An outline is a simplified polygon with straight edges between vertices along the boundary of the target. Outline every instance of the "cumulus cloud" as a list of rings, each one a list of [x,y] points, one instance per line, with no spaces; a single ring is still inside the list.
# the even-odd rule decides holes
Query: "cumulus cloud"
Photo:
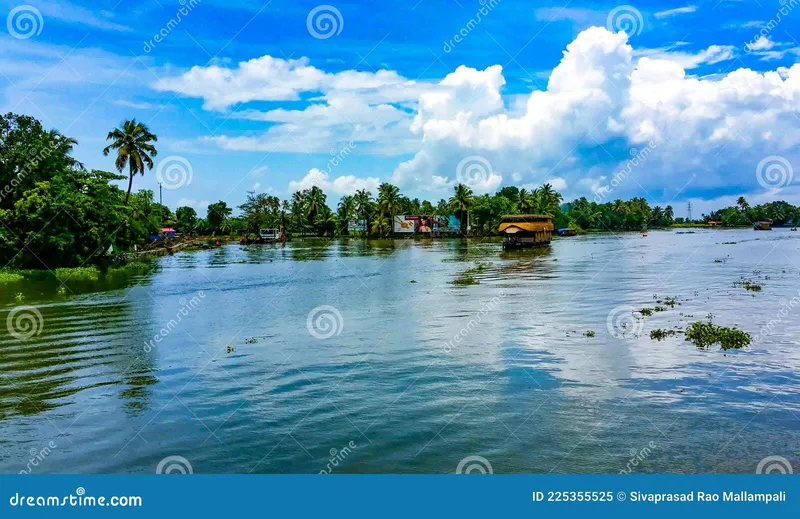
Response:
[[[290,181],[288,187],[288,192],[293,192],[308,189],[314,186],[318,187],[329,194],[342,195],[352,195],[358,190],[364,189],[370,191],[375,194],[380,183],[379,179],[374,177],[364,178],[359,178],[352,175],[339,176],[331,181],[329,174],[316,168],[312,168],[303,178],[298,181]]]
[[[661,19],[683,14],[688,14],[693,13],[697,11],[697,6],[693,5],[688,6],[655,12],[654,15],[655,17]]]
[[[237,103],[306,98],[304,109],[241,110],[238,116],[270,125],[262,135],[212,137],[210,141],[225,149],[325,153],[342,141],[358,141],[359,153],[414,153],[396,166],[388,180],[410,190],[437,191],[449,189],[459,180],[459,163],[477,155],[490,166],[469,182],[476,192],[490,192],[507,180],[538,185],[548,182],[579,196],[581,190],[613,177],[644,148],[651,150],[645,160],[637,161],[629,181],[616,188],[621,196],[678,193],[690,178],[697,189],[723,186],[749,188],[756,186],[755,168],[764,156],[781,155],[800,165],[800,64],[763,73],[744,68],[708,77],[691,76],[686,71],[736,58],[733,47],[713,45],[695,53],[670,49],[633,50],[625,33],[594,26],[580,33],[567,47],[560,62],[550,74],[546,88],[510,98],[504,95],[505,77],[499,64],[481,70],[461,65],[440,81],[412,82],[392,71],[327,73],[312,66],[307,59],[287,60],[266,56],[230,67],[199,67],[160,82],[156,87],[204,99],[207,109],[226,109]],[[380,180],[349,175],[331,179],[326,172],[312,169],[302,180],[290,183],[290,191],[316,185],[339,195],[362,187],[375,190]],[[761,52],[770,52],[768,40],[760,42]]]

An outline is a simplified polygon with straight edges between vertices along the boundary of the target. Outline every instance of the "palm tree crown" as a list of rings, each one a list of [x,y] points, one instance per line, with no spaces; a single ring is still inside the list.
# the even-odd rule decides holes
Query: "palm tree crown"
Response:
[[[117,151],[115,165],[118,171],[122,172],[127,165],[129,169],[129,183],[124,204],[128,204],[132,187],[133,178],[136,173],[144,175],[145,167],[153,169],[153,157],[157,156],[157,149],[151,144],[157,141],[157,136],[151,133],[147,125],[133,119],[124,122],[121,128],[116,128],[108,133],[107,140],[112,141],[103,151],[104,156],[108,156],[112,149]]]

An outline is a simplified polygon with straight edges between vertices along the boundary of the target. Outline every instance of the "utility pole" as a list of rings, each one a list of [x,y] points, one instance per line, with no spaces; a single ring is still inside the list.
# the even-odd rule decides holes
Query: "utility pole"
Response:
[[[690,200],[687,204],[687,218],[690,223],[692,220],[692,205]]]
[[[162,205],[163,205],[162,184],[163,183],[159,182],[159,204]]]

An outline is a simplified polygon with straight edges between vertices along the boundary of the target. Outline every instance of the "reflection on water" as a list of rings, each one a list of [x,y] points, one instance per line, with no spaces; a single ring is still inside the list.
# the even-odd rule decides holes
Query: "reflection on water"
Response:
[[[489,460],[495,472],[618,472],[626,468],[632,453],[656,445],[635,470],[647,472],[752,472],[763,457],[780,454],[797,464],[800,441],[799,322],[793,311],[779,313],[800,290],[800,272],[793,262],[800,240],[782,229],[769,233],[742,231],[652,232],[646,239],[637,234],[602,234],[556,240],[549,248],[504,252],[497,240],[299,240],[286,245],[232,246],[162,258],[152,273],[71,284],[64,295],[57,284],[46,280],[0,288],[0,323],[22,305],[34,307],[41,315],[41,333],[25,339],[0,331],[0,472],[17,472],[26,466],[29,451],[54,442],[53,452],[36,470],[40,472],[153,472],[160,459],[177,454],[188,459],[196,472],[318,472],[326,468],[332,449],[356,445],[336,469],[340,472],[453,472],[461,459],[476,454]],[[659,343],[648,338],[652,328],[680,329],[709,315],[718,323],[765,335],[744,352],[699,351],[677,335]],[[637,333],[609,333],[608,315],[615,309],[653,307],[665,296],[677,297],[680,305],[646,318]],[[760,282],[763,292],[753,293],[733,284],[742,277]],[[451,283],[468,272],[479,284],[462,286]]]

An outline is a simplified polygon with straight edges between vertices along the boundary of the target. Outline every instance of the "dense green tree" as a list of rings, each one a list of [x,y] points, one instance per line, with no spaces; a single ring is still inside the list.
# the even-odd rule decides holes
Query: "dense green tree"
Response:
[[[229,231],[232,225],[228,221],[232,213],[232,209],[228,207],[226,202],[222,201],[216,202],[218,203],[210,204],[207,209],[207,214],[206,218],[209,230],[210,233],[223,232],[224,234],[223,223]]]
[[[194,208],[186,206],[182,206],[177,209],[175,214],[176,220],[177,230],[183,233],[190,233],[195,231],[198,221],[197,214]]]
[[[454,189],[454,196],[450,198],[449,205],[450,210],[454,212],[460,218],[461,224],[461,233],[465,235],[469,228],[469,213],[472,208],[474,203],[472,190],[466,184],[457,184]]]

